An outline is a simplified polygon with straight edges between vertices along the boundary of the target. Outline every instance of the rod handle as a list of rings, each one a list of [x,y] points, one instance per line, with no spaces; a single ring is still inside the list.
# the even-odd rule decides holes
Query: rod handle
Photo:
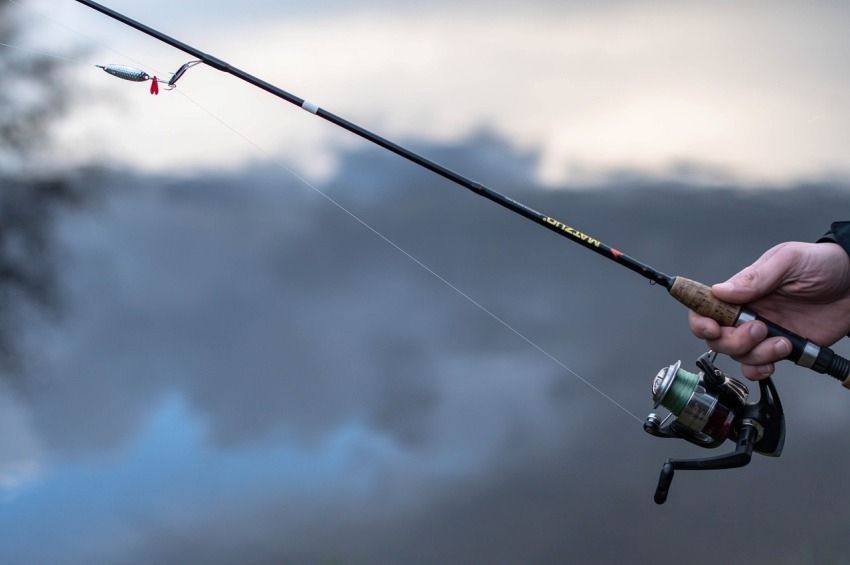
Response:
[[[681,303],[698,314],[713,319],[723,326],[735,326],[742,309],[741,306],[733,305],[717,299],[712,293],[710,287],[703,284],[677,275],[668,292]]]
[[[829,375],[841,381],[845,388],[850,389],[850,361],[840,356],[828,347],[820,346],[789,330],[740,306],[729,304],[718,299],[711,293],[710,287],[698,282],[677,275],[668,292],[685,306],[699,314],[713,319],[723,326],[734,326],[753,320],[760,320],[768,327],[768,337],[783,337],[789,340],[792,345],[792,351],[786,358],[801,366]]]

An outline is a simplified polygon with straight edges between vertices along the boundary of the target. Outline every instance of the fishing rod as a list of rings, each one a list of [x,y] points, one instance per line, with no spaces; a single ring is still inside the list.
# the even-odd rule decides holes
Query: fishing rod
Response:
[[[786,338],[792,343],[792,351],[786,358],[799,365],[834,377],[850,388],[850,361],[834,353],[832,349],[818,345],[763,317],[744,307],[723,302],[713,296],[708,286],[680,276],[670,276],[552,217],[539,212],[391,141],[375,133],[334,114],[314,103],[301,98],[250,74],[196,48],[182,42],[92,0],[75,0],[89,7],[190,55],[196,59],[180,68],[168,83],[172,88],[190,65],[199,61],[211,67],[236,77],[388,150],[518,214],[644,277],[668,290],[670,295],[693,311],[715,320],[723,326],[736,326],[752,320],[759,320],[766,324],[769,336]],[[111,66],[104,69],[112,74],[130,80],[153,80],[153,86],[162,80],[132,73],[133,69]]]
[[[714,297],[709,286],[681,276],[670,276],[559,220],[539,212],[341,117],[310,101],[301,98],[227,63],[220,59],[91,0],[75,0],[80,3],[190,55],[195,59],[181,66],[167,82],[140,70],[118,65],[101,66],[104,71],[123,79],[138,82],[151,81],[151,94],[158,94],[160,82],[169,90],[175,88],[178,80],[192,67],[202,63],[246,82],[377,145],[382,147],[562,236],[632,271],[667,290],[669,294],[686,307],[728,328],[758,319],[767,326],[769,336],[786,338],[793,346],[786,358],[803,367],[832,376],[850,388],[850,362],[825,346],[820,346],[761,316],[745,306],[729,304]],[[668,409],[671,413],[663,420],[653,413],[644,422],[644,430],[657,437],[682,439],[703,448],[715,448],[728,439],[736,443],[735,451],[725,456],[687,460],[669,460],[663,466],[655,497],[657,504],[665,502],[675,469],[698,470],[738,467],[748,464],[753,452],[775,457],[780,455],[784,444],[785,428],[782,406],[771,379],[760,380],[760,400],[754,403],[748,403],[748,389],[743,383],[726,375],[713,364],[714,354],[710,352],[696,361],[701,372],[693,373],[681,368],[681,362],[662,370],[654,380],[652,389],[654,404]]]

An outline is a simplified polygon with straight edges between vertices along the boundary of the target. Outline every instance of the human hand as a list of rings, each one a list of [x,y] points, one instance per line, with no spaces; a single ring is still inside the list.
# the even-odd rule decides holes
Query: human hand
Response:
[[[850,259],[842,247],[833,243],[815,243],[788,242],[775,246],[766,252],[754,263],[725,282],[712,286],[712,293],[716,298],[732,304],[746,305],[760,315],[820,345],[831,345],[847,334],[850,329]],[[767,339],[767,327],[760,321],[747,322],[737,327],[722,327],[715,321],[690,311],[689,324],[693,334],[705,340],[712,349],[730,356],[741,363],[744,376],[751,379],[761,379],[771,375],[774,370],[773,363],[787,356],[792,349],[788,339],[777,337]]]

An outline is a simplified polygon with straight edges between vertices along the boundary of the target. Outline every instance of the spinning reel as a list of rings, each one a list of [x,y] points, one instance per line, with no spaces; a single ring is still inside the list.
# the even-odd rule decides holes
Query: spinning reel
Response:
[[[716,448],[729,439],[735,443],[735,450],[724,455],[706,458],[680,460],[670,459],[663,465],[654,497],[656,504],[662,504],[666,501],[675,470],[710,470],[743,467],[750,462],[753,451],[772,457],[780,456],[784,445],[785,424],[782,406],[774,384],[770,378],[759,381],[760,395],[758,402],[748,403],[749,390],[744,383],[728,376],[714,365],[715,352],[710,351],[700,356],[696,363],[701,372],[695,374],[681,368],[681,361],[661,370],[652,383],[652,393],[655,407],[662,406],[671,412],[663,420],[654,413],[649,414],[644,424],[644,431],[658,437],[683,439],[702,448]]]

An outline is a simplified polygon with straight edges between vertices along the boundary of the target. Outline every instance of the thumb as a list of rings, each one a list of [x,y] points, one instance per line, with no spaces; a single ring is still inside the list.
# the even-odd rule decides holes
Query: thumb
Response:
[[[793,266],[793,261],[789,254],[768,252],[757,261],[734,275],[725,282],[713,285],[712,292],[718,299],[735,304],[745,304],[759,299],[769,294],[778,288],[784,281],[786,275]]]

